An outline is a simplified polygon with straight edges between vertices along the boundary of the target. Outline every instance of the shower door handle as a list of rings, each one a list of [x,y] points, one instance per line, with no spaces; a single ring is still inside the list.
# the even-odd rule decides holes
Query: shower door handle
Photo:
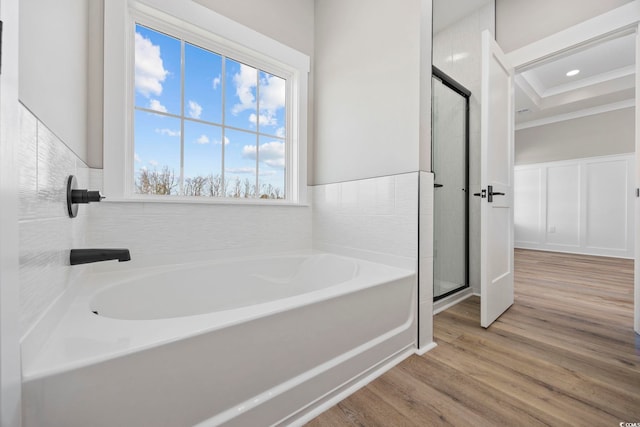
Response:
[[[439,188],[443,187],[443,184],[440,184],[434,183],[434,188]]]

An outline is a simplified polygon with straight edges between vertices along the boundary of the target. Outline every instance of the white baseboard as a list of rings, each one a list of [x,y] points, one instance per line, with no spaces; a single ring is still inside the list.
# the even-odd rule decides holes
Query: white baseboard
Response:
[[[419,356],[421,356],[432,350],[437,347],[437,343],[433,342],[419,349],[416,349],[415,354]]]
[[[633,253],[628,251],[608,249],[586,248],[581,248],[569,246],[538,244],[517,242],[514,246],[515,249],[520,249],[538,251],[562,253],[593,256],[629,259],[634,259]]]

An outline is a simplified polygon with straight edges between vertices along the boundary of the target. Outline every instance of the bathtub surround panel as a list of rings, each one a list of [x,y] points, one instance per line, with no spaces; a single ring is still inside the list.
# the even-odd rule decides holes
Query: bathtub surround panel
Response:
[[[311,208],[307,206],[293,206],[214,204],[110,202],[106,200],[99,204],[87,205],[91,220],[89,240],[94,247],[121,247],[130,249],[132,260],[125,265],[95,265],[97,270],[128,269],[151,265],[173,264],[199,260],[287,252],[308,252],[311,247]]]
[[[269,425],[280,422],[290,424],[391,362],[395,363],[410,354],[407,350],[414,347],[416,298],[415,273],[365,261],[337,259],[357,264],[356,276],[351,280],[325,288],[312,288],[300,295],[201,315],[164,319],[126,321],[91,314],[91,301],[101,290],[130,277],[128,273],[98,274],[90,277],[91,287],[77,286],[77,297],[38,358],[24,369],[25,427],[46,425],[59,426],[91,425],[96,426],[133,425],[139,426],[230,425]],[[253,280],[261,265],[258,258],[243,274],[232,274],[238,283],[233,283],[222,270],[214,276],[226,278],[220,286],[240,286]],[[324,273],[311,269],[306,272],[315,278]],[[169,274],[154,267],[150,274]],[[189,271],[184,271],[183,278],[189,279]],[[199,281],[195,272],[190,280]],[[322,263],[315,266],[326,270]]]
[[[21,128],[20,133],[20,149],[18,155],[19,185],[19,228],[20,246],[19,250],[20,270],[20,315],[21,335],[24,336],[46,310],[84,270],[83,266],[70,268],[68,258],[70,248],[84,246],[88,227],[88,215],[82,212],[72,221],[68,216],[66,205],[66,180],[69,174],[77,175],[79,185],[88,185],[89,177],[89,168],[73,152],[27,109],[20,105]]]
[[[313,216],[313,248],[385,263],[415,270],[417,266],[418,200],[418,172],[312,186]]]

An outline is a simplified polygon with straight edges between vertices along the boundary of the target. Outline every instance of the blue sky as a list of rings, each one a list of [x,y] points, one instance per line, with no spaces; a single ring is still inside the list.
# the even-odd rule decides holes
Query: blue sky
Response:
[[[222,148],[224,142],[224,157],[225,179],[230,182],[236,178],[255,181],[257,172],[260,185],[269,184],[284,189],[285,80],[185,42],[184,119],[135,110],[135,171],[145,168],[159,170],[166,165],[179,175],[181,143],[184,145],[184,177],[221,173],[223,161]],[[135,68],[135,103],[137,107],[180,116],[182,99],[181,84],[181,44],[179,40],[137,24],[135,44],[136,59]],[[223,142],[223,124],[239,129],[225,129]],[[261,161],[256,166],[256,151]],[[223,90],[225,103],[223,107]]]

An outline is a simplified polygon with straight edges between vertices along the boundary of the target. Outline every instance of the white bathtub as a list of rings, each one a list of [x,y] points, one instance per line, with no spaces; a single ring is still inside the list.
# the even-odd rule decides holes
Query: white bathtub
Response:
[[[95,274],[76,289],[63,317],[38,353],[25,358],[23,369],[23,411],[25,427],[123,426],[162,426],[223,425],[255,426],[300,423],[322,407],[392,363],[396,363],[415,349],[416,272],[329,254],[310,255],[257,258]]]

